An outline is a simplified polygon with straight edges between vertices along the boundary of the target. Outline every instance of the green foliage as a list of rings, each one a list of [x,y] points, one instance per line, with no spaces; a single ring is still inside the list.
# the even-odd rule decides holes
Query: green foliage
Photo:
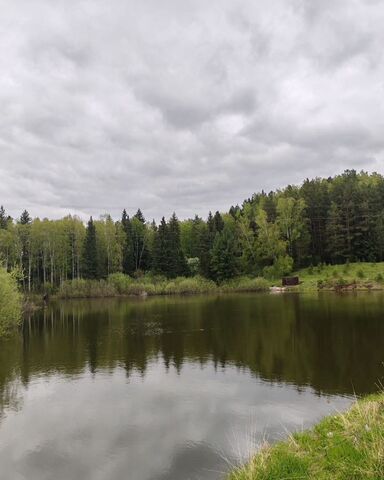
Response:
[[[347,268],[343,265],[323,265],[320,271],[316,270],[311,276],[308,272],[308,269],[297,270],[294,274],[299,276],[301,284],[299,290],[314,290],[318,288],[333,290],[335,289],[346,288],[356,290],[383,289],[383,285],[380,279],[383,275],[384,269],[384,263],[358,262],[360,263],[349,263]]]
[[[0,206],[0,263],[8,270],[19,268],[22,273],[22,285],[24,290],[42,291],[43,285],[49,282],[54,290],[67,280],[84,278],[91,279],[105,278],[111,274],[121,272],[133,276],[152,271],[173,278],[198,273],[206,278],[220,282],[242,275],[256,276],[263,274],[271,278],[279,278],[292,270],[313,266],[313,277],[320,273],[324,278],[332,276],[332,270],[323,265],[346,264],[336,275],[349,279],[360,275],[350,269],[348,262],[379,262],[384,260],[384,179],[382,175],[348,170],[334,178],[307,180],[299,187],[291,185],[281,190],[267,194],[263,191],[254,195],[240,206],[232,206],[229,213],[209,213],[206,221],[197,216],[180,222],[174,214],[168,222],[163,219],[159,225],[147,223],[140,209],[130,218],[124,209],[121,220],[115,221],[107,213],[86,227],[80,218],[68,216],[60,220],[32,219],[26,210],[15,222],[6,213],[4,208]],[[366,275],[367,281],[373,281],[375,277]],[[187,261],[186,258],[199,260]]]
[[[113,286],[108,282],[104,280],[87,279],[76,279],[74,280],[66,281],[61,284],[59,290],[58,294],[60,298],[87,298],[108,297],[112,297],[117,295],[117,293]]]
[[[272,266],[268,266],[263,269],[263,274],[266,278],[271,279],[278,279],[291,273],[293,266],[293,259],[287,255],[283,255],[285,256],[280,256],[276,258]]]
[[[0,268],[0,336],[5,335],[18,326],[21,319],[21,296],[18,290],[15,275],[7,272],[2,268]]]
[[[211,267],[215,280],[219,283],[223,281],[234,277],[238,274],[239,268],[239,262],[237,245],[237,241],[233,231],[229,225],[226,225],[221,232],[218,231],[216,235],[212,250],[211,263]]]
[[[193,257],[195,258],[187,258],[187,263],[188,269],[192,276],[197,276],[200,270],[200,259],[197,257]]]
[[[359,269],[356,273],[357,277],[361,279],[364,278],[365,275],[363,270],[361,269]]]
[[[303,235],[306,227],[305,218],[303,214],[306,207],[305,201],[301,198],[297,199],[283,196],[278,199],[276,208],[277,212],[277,224],[282,232],[283,239],[287,241],[289,255],[293,257],[294,250],[297,243]]]
[[[90,298],[103,297],[161,295],[184,294],[215,293],[224,292],[251,292],[266,291],[270,288],[268,281],[262,278],[239,277],[224,282],[218,287],[216,283],[198,275],[193,277],[177,277],[172,279],[168,279],[164,276],[160,275],[146,274],[139,278],[134,278],[121,273],[114,273],[109,276],[106,281],[87,280],[83,279],[63,282],[58,292],[59,297],[64,298]]]
[[[174,278],[178,276],[186,275],[189,273],[188,268],[187,262],[183,251],[181,247],[180,230],[180,225],[175,213],[174,212],[168,223],[167,236],[167,248],[169,252],[166,271],[160,273],[166,274],[170,278]]]
[[[384,394],[358,401],[347,413],[328,417],[321,422],[313,429],[309,431],[292,435],[284,442],[280,442],[274,446],[264,445],[260,452],[253,457],[248,465],[238,469],[228,476],[228,480],[279,480],[283,479],[292,480],[299,478],[305,480],[347,480],[354,479],[365,480],[369,479],[378,480],[384,477]]]
[[[225,292],[233,292],[231,291],[240,292],[261,292],[269,290],[269,283],[266,279],[259,277],[254,278],[244,277],[240,277],[224,282],[221,286],[221,290]]]
[[[85,279],[64,282],[61,286],[58,294],[62,298],[112,297],[122,295],[158,295],[181,294],[209,293],[217,290],[215,283],[211,281],[198,276],[190,278],[182,277],[177,277],[173,279],[168,279],[162,276],[150,275],[145,275],[141,278],[135,279],[124,274],[120,273],[109,275],[107,281],[83,280]]]
[[[94,223],[92,217],[90,217],[86,231],[83,249],[83,277],[87,279],[95,279],[99,278],[99,273],[98,256],[96,235],[96,231]]]

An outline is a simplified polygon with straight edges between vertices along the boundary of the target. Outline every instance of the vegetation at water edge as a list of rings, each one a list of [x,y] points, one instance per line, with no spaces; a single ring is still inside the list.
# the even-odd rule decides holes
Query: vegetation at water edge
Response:
[[[139,295],[201,294],[206,293],[237,292],[253,291],[256,292],[267,291],[269,288],[269,282],[261,278],[252,278],[244,277],[234,280],[227,281],[219,285],[211,280],[199,276],[191,277],[177,277],[173,279],[168,279],[164,276],[147,274],[139,278],[133,278],[127,275],[120,273],[111,274],[106,280],[88,280],[82,279],[63,282],[58,291],[58,296],[62,298],[88,298]]]
[[[21,296],[18,290],[15,276],[7,272],[2,268],[0,268],[0,336],[7,334],[13,329],[19,325],[21,317]]]
[[[343,414],[327,417],[311,430],[291,435],[287,441],[272,445],[264,445],[246,466],[235,471],[229,475],[228,480],[331,480],[379,480],[384,478],[384,394],[377,394],[356,402],[349,411]]]

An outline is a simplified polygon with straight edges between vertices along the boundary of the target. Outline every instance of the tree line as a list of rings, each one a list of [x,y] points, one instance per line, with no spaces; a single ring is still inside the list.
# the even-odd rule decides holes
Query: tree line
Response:
[[[147,222],[140,208],[131,218],[124,209],[120,220],[114,221],[108,213],[96,220],[91,217],[85,225],[79,217],[69,215],[60,220],[32,219],[26,209],[17,220],[7,215],[4,208],[0,207],[0,261],[7,270],[17,270],[24,289],[28,291],[57,286],[68,279],[101,279],[119,271],[131,276],[139,276],[147,272],[173,278],[179,276],[198,275],[220,282],[242,275],[276,278],[289,273],[296,268],[323,263],[335,264],[356,261],[384,261],[384,177],[377,173],[370,174],[347,169],[343,174],[328,178],[307,179],[299,186],[289,185],[285,188],[267,193],[262,191],[245,200],[242,205],[232,206],[228,212],[209,213],[206,220],[198,216],[180,222],[174,213],[168,221],[163,217],[159,225],[154,222]]]

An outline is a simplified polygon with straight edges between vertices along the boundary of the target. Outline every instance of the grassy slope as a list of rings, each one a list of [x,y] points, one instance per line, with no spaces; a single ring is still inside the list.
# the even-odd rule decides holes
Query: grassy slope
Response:
[[[378,263],[365,263],[354,263],[343,265],[329,265],[303,269],[295,273],[300,277],[301,284],[299,288],[300,291],[313,290],[317,290],[320,281],[323,289],[332,289],[338,285],[351,288],[363,290],[374,289],[384,289],[384,262]]]
[[[311,430],[303,433],[294,434],[287,440],[272,446],[264,446],[248,465],[230,474],[227,480],[291,480],[295,479],[326,480],[384,480],[384,394],[378,394],[356,402],[347,413],[328,417]]]

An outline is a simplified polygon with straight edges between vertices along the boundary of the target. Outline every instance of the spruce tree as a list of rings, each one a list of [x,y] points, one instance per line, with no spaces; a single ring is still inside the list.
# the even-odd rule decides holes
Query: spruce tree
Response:
[[[145,224],[145,218],[142,212],[139,208],[134,216],[134,218],[136,218],[143,224]]]
[[[133,251],[133,253],[135,270],[140,270],[147,271],[150,267],[150,254],[148,246],[149,235],[148,234],[145,217],[139,208],[137,212],[132,219],[131,224]]]
[[[26,225],[31,224],[32,220],[27,210],[24,210],[21,215],[20,218],[19,223],[22,225]]]
[[[132,228],[130,219],[125,209],[123,211],[121,223],[124,234],[123,247],[123,273],[130,275],[134,274],[135,269],[135,265],[133,249],[133,243]]]
[[[220,213],[218,212],[220,211],[216,211],[216,212],[213,219],[214,225],[214,229],[215,233],[217,232],[221,232],[224,228],[224,222]]]
[[[173,278],[179,276],[188,274],[188,269],[187,262],[181,247],[180,236],[180,226],[177,218],[174,212],[169,221],[168,226],[168,243],[169,255],[167,269],[167,273],[168,277]]]
[[[200,236],[199,249],[199,259],[200,271],[201,275],[207,278],[213,278],[213,273],[211,267],[211,251],[213,244],[215,238],[216,232],[215,222],[211,212],[209,212],[206,224],[206,227],[202,231]]]
[[[4,207],[1,204],[0,211],[0,229],[7,229],[8,219],[6,215]]]
[[[168,263],[170,254],[168,238],[168,227],[164,217],[163,216],[159,226],[155,233],[154,238],[152,258],[152,268],[155,273],[164,275],[168,276],[169,267]]]
[[[86,231],[83,248],[83,270],[83,277],[87,279],[98,279],[98,263],[97,248],[96,231],[92,216],[91,216],[87,226]]]
[[[211,264],[211,268],[214,275],[214,279],[219,283],[225,280],[235,277],[239,272],[239,262],[236,237],[230,226],[225,226],[222,232],[217,232],[212,250]]]

